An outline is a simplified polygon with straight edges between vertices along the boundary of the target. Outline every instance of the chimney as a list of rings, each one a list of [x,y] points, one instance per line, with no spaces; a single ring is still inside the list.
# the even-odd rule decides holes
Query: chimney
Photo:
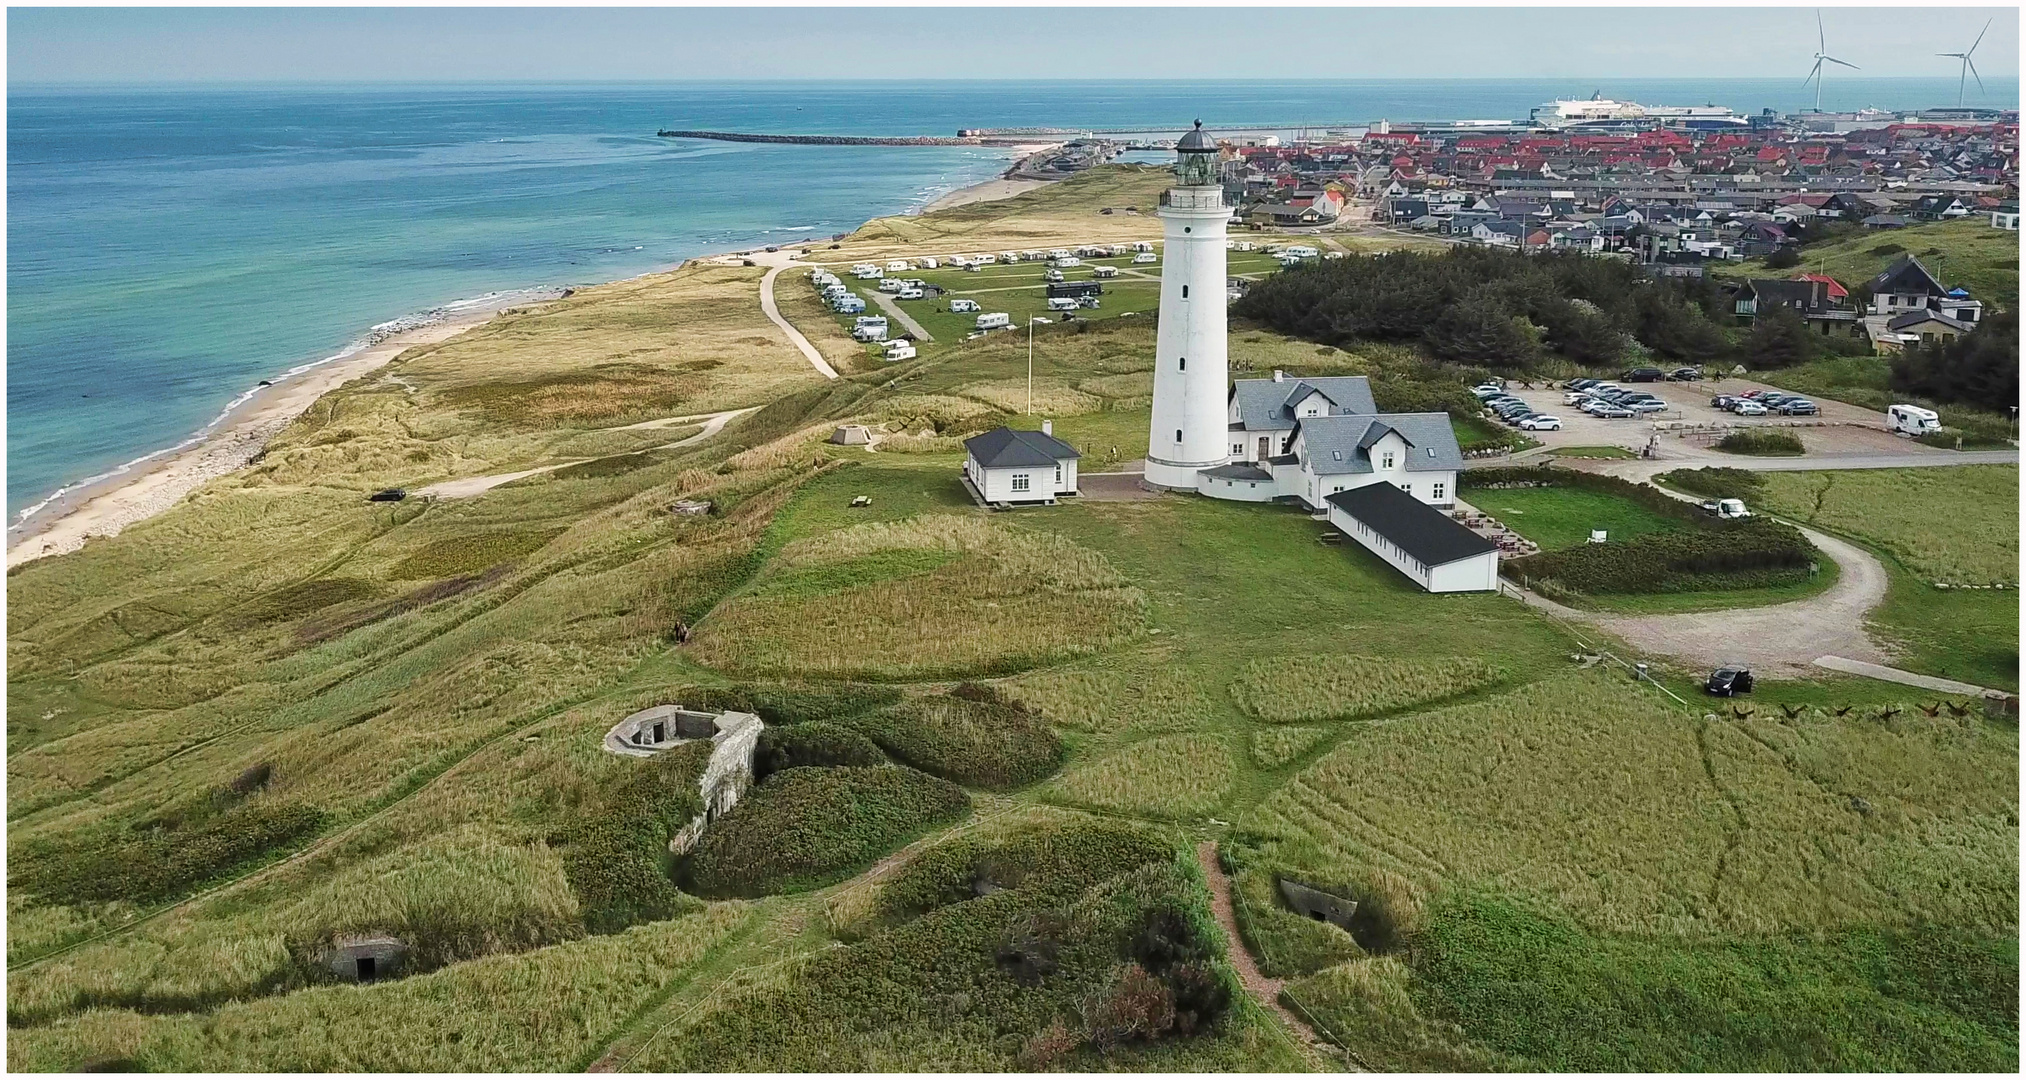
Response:
[[[1052,420],[1044,419],[1042,426],[1042,434],[1052,436]]]
[[[1279,369],[1273,370],[1273,381],[1279,383],[1285,381],[1285,375],[1283,370]]]

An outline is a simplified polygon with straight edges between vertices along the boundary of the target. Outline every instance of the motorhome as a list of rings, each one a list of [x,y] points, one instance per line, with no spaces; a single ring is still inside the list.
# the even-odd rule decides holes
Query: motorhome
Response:
[[[920,269],[930,270],[937,269],[939,265],[937,257],[924,256],[919,259]]]
[[[980,331],[1011,327],[1011,314],[1000,312],[1002,313],[985,313],[978,315],[975,326]]]
[[[854,265],[852,272],[855,277],[861,279],[872,279],[882,277],[882,272],[877,265],[866,263]]]
[[[925,291],[920,288],[910,286],[901,290],[896,297],[901,300],[920,300],[925,298]]]
[[[1048,309],[1052,311],[1072,311],[1077,309],[1080,301],[1074,297],[1054,297],[1047,300]]]
[[[907,287],[904,280],[896,278],[882,278],[877,285],[878,291],[888,293],[898,293]]]
[[[1020,261],[1020,256],[1017,252],[1008,251],[1000,253],[998,259],[1001,264],[1013,264]]]
[[[881,342],[887,337],[887,327],[883,322],[875,325],[863,325],[856,328],[852,335],[854,339],[863,342]]]
[[[1308,259],[1317,257],[1319,253],[1315,247],[1296,245],[1285,248],[1285,254],[1300,259]]]
[[[861,316],[856,319],[854,324],[855,328],[861,328],[869,326],[877,326],[883,329],[888,325],[888,318],[884,315],[874,315],[870,316]]]
[[[1888,431],[1915,437],[1939,430],[1941,426],[1937,412],[1913,405],[1895,404],[1887,409]]]
[[[833,305],[835,310],[842,314],[855,314],[865,310],[866,303],[862,298],[852,294],[848,294],[834,301]]]
[[[913,268],[907,260],[891,260],[886,263],[886,272],[893,273],[907,272]]]
[[[980,304],[976,300],[958,298],[951,301],[949,310],[953,313],[974,313],[980,310]]]

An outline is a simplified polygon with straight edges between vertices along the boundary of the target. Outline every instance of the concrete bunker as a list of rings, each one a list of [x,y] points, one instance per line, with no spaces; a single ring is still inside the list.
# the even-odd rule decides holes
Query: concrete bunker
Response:
[[[869,445],[872,441],[870,430],[866,425],[849,424],[835,428],[828,441],[833,444],[844,445]]]
[[[733,711],[714,713],[683,709],[680,705],[664,704],[630,714],[606,733],[603,746],[608,752],[635,757],[651,757],[664,750],[700,739],[710,738],[714,746],[699,782],[704,809],[670,839],[669,850],[678,856],[691,849],[711,822],[732,808],[753,782],[753,760],[759,736],[765,725],[756,714]]]
[[[1353,921],[1358,905],[1357,901],[1342,897],[1289,878],[1280,878],[1277,882],[1282,898],[1292,910],[1313,920],[1327,922],[1349,932],[1353,931]]]
[[[347,981],[368,982],[400,976],[405,968],[410,946],[391,934],[363,934],[358,935],[341,935],[334,939],[332,949],[326,955],[326,964],[334,976]]]

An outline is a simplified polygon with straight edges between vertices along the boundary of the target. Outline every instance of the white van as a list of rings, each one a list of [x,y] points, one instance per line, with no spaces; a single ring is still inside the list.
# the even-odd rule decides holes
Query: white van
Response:
[[[1939,430],[1941,426],[1936,412],[1913,405],[1895,404],[1887,409],[1888,430],[1902,435],[1917,436]]]
[[[1052,297],[1047,300],[1048,309],[1052,311],[1073,311],[1079,307],[1078,299],[1074,297]]]
[[[1000,253],[998,258],[1000,263],[1005,264],[1013,264],[1020,261],[1020,256],[1017,252],[1008,251]]]
[[[977,316],[975,327],[980,331],[1004,328],[1009,328],[1011,324],[1010,313],[985,313]]]
[[[980,311],[980,305],[976,300],[958,298],[951,301],[949,310],[953,313],[971,313]]]
[[[918,356],[917,350],[908,343],[900,341],[891,343],[885,356],[886,362],[896,362],[913,359]]]

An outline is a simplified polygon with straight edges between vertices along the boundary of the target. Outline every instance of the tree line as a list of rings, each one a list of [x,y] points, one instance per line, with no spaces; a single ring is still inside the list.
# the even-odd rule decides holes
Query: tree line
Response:
[[[1725,326],[1730,301],[1714,283],[1698,279],[1655,279],[1631,263],[1573,253],[1523,254],[1476,247],[1457,247],[1439,254],[1401,252],[1305,263],[1257,283],[1232,307],[1232,315],[1257,321],[1283,333],[1341,347],[1363,341],[1421,345],[1438,359],[1521,372],[1554,353],[1585,365],[1602,366],[1652,358],[1697,364],[1723,358],[1734,350]]]
[[[1910,346],[1891,361],[1890,388],[1944,403],[1969,405],[2002,413],[2020,402],[2020,353],[2018,312],[2002,311],[1986,316],[1972,332],[1946,341]]]

